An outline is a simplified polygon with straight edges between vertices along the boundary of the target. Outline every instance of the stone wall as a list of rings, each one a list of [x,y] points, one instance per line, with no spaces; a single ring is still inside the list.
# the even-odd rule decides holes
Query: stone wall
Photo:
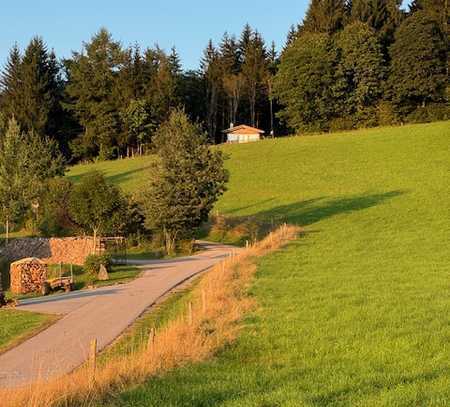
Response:
[[[0,254],[5,257],[8,261],[13,262],[20,259],[33,257],[38,258],[48,264],[69,263],[76,265],[83,265],[86,257],[93,252],[94,242],[92,237],[70,237],[66,238],[20,238],[11,240],[6,246],[1,249]]]

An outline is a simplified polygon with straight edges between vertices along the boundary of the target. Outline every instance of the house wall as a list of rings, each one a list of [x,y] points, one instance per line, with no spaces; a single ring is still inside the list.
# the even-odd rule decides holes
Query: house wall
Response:
[[[227,139],[229,143],[243,143],[252,142],[260,140],[260,135],[259,133],[253,134],[238,134],[234,133],[232,134],[228,134]]]

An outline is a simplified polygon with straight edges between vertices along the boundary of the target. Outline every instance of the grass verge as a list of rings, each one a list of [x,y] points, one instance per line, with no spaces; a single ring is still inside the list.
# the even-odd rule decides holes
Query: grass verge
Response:
[[[58,317],[54,316],[10,309],[0,309],[0,354],[3,353],[30,338],[56,321]]]

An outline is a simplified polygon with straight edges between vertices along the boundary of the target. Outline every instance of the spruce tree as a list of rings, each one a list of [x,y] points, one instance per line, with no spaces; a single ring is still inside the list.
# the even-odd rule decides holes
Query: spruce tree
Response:
[[[245,55],[247,48],[251,41],[251,39],[253,35],[253,30],[250,25],[246,23],[242,31],[239,41],[239,47],[241,55]]]
[[[235,36],[230,36],[225,32],[219,47],[219,51],[220,55],[222,68],[225,74],[235,74],[240,71],[241,59],[242,57],[240,48]]]
[[[180,110],[174,110],[171,114],[168,121],[162,125],[158,131],[154,141],[158,152],[158,160],[151,179],[143,197],[145,223],[148,228],[163,237],[164,243],[168,254],[173,254],[177,244],[180,240],[191,240],[199,226],[208,219],[209,214],[215,202],[224,191],[228,175],[223,166],[223,157],[221,151],[213,151],[209,148],[206,138],[197,126],[191,123],[185,113]]]
[[[180,101],[178,91],[180,72],[180,67],[177,65],[176,58],[168,56],[163,50],[156,46],[155,50],[147,50],[147,61],[151,66],[149,78],[147,85],[145,97],[149,106],[151,107],[151,115],[153,120],[159,124],[165,121],[168,117],[172,108],[177,107]]]
[[[217,111],[219,94],[222,86],[221,81],[222,77],[220,63],[220,55],[218,51],[211,40],[210,40],[207,47],[204,51],[201,66],[202,73],[206,83],[207,113],[206,121],[208,137],[211,140],[215,140],[217,129]]]
[[[239,104],[240,102],[243,85],[243,77],[240,72],[241,68],[241,53],[236,38],[225,33],[219,46],[220,60],[219,65],[220,63],[222,74],[222,82],[224,95],[226,100],[224,108],[227,114],[224,113],[228,122],[225,126],[231,123],[236,123]]]
[[[1,110],[4,116],[4,120],[7,120],[17,114],[17,108],[21,103],[23,97],[21,84],[22,82],[21,63],[22,59],[18,45],[16,43],[11,49],[4,69],[0,77],[1,96],[0,103]]]
[[[262,97],[262,93],[265,87],[265,83],[264,83],[267,71],[267,52],[264,41],[260,34],[256,30],[252,35],[243,55],[242,73],[244,80],[246,94],[248,101],[250,115],[249,116],[249,122],[251,126],[257,125],[256,120],[257,100]]]
[[[445,100],[445,94],[447,78],[446,72],[448,55],[445,37],[435,19],[424,11],[418,11],[406,19],[396,32],[394,44],[390,47],[390,52],[392,61],[389,82],[392,100],[398,111],[403,117],[419,106],[425,107],[429,102],[440,102]]]
[[[0,217],[5,226],[6,236],[7,241],[9,237],[9,232],[13,223],[19,219],[25,212],[27,204],[27,174],[26,167],[27,157],[23,153],[25,145],[24,137],[16,120],[10,118],[7,130],[0,147]]]
[[[307,10],[306,15],[301,25],[300,30],[301,32],[322,33],[327,33],[332,34],[343,28],[346,19],[347,9],[345,0],[312,0]]]
[[[289,30],[286,36],[286,43],[285,41],[284,49],[285,49],[291,45],[297,38],[299,34],[299,27],[294,25],[291,25]]]
[[[57,115],[60,111],[60,100],[61,92],[59,74],[59,68],[54,54],[48,52],[45,44],[41,37],[34,37],[26,48],[21,65],[21,99],[16,109],[15,115],[21,127],[25,131],[34,131],[41,135],[48,135],[56,137],[57,125]]]
[[[380,39],[385,57],[388,57],[388,47],[392,44],[395,31],[400,24],[404,16],[404,14],[400,8],[402,3],[402,0],[352,0],[351,11],[351,21],[359,21],[367,24],[376,32]]]
[[[117,84],[116,80],[123,60],[123,52],[120,44],[114,41],[107,29],[102,29],[94,35],[89,43],[85,44],[82,53],[75,52],[68,64],[68,74],[69,80],[66,90],[71,102],[67,107],[74,112],[84,130],[72,147],[76,156],[89,158],[98,155],[104,159],[114,157],[117,144],[120,137],[120,121],[118,103],[114,90]]]
[[[12,223],[21,218],[34,200],[38,200],[43,187],[47,180],[56,176],[64,175],[64,162],[55,141],[41,136],[33,131],[26,133],[22,132],[16,120],[13,118],[9,120],[8,129],[0,145],[0,215],[5,224],[7,234]]]

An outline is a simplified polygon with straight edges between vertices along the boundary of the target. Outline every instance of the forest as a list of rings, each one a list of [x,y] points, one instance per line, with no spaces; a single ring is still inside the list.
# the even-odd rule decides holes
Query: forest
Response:
[[[126,46],[115,40],[105,27],[101,29],[68,58],[60,59],[40,36],[34,37],[23,51],[14,44],[0,76],[0,143],[13,116],[24,136],[36,134],[58,146],[68,163],[98,159],[112,159],[143,154],[152,150],[152,138],[159,126],[166,121],[173,110],[180,108],[204,130],[210,143],[223,142],[222,130],[233,124],[246,124],[263,129],[267,137],[322,132],[447,119],[449,114],[448,95],[448,14],[446,0],[414,0],[407,10],[401,9],[401,0],[312,0],[303,21],[288,30],[286,43],[278,49],[275,43],[267,44],[258,30],[246,24],[239,36],[225,33],[219,43],[207,42],[199,68],[195,70],[184,71],[175,46],[168,52],[157,46],[144,49],[137,45]]]

